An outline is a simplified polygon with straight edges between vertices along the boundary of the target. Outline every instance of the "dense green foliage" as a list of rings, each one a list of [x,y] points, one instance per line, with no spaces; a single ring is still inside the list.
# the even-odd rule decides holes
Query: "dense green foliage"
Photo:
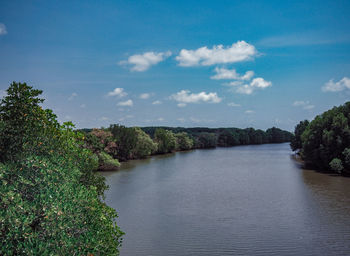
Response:
[[[295,137],[291,146],[293,150],[300,150],[299,154],[305,162],[321,170],[331,171],[345,175],[350,175],[350,106],[350,102],[348,102],[343,105],[331,109],[318,116],[312,121],[309,124],[305,121],[298,124],[295,129]]]
[[[137,142],[137,135],[136,130],[132,127],[127,127],[120,125],[119,125],[114,124],[109,127],[109,131],[112,133],[113,137],[114,140],[117,145],[117,156],[119,160],[124,161],[128,160],[133,158],[133,150],[135,149]]]
[[[186,132],[180,132],[175,134],[174,133],[176,140],[176,150],[180,150],[180,151],[184,150],[188,150],[193,148],[194,143],[193,139],[190,138]]]
[[[173,132],[171,131],[160,128],[159,128],[155,130],[154,137],[155,140],[158,145],[158,148],[157,152],[161,154],[165,153],[169,153],[175,150],[176,148],[176,138]]]
[[[0,171],[0,255],[118,255],[122,233],[115,223],[116,212],[101,201],[101,197],[106,187],[103,177],[93,171],[98,167],[98,158],[88,149],[84,148],[84,138],[83,134],[73,131],[71,122],[61,126],[56,120],[56,116],[49,110],[44,110],[38,105],[44,101],[37,97],[42,93],[23,83],[13,82],[7,91],[8,96],[2,99],[0,106],[0,150],[1,154]]]
[[[295,151],[301,149],[302,147],[301,135],[302,135],[306,128],[309,124],[309,121],[307,120],[303,120],[305,121],[300,121],[300,122],[295,128],[294,135],[291,141],[291,144],[290,144],[293,151]]]
[[[215,128],[197,127],[193,128],[173,127],[145,127],[140,128],[152,137],[155,137],[155,131],[159,128],[166,130],[171,131],[175,134],[183,132],[187,133],[189,137],[194,140],[194,148],[207,148],[219,146],[223,147],[239,145],[257,144],[270,143],[277,143],[290,142],[293,135],[289,132],[274,127],[269,129],[265,131],[260,130],[256,130],[252,128],[241,129],[237,128]]]
[[[133,150],[133,154],[132,154],[134,158],[144,158],[155,153],[157,151],[158,147],[157,143],[153,142],[149,135],[148,135],[138,127],[133,128],[135,129],[137,140],[135,148]]]

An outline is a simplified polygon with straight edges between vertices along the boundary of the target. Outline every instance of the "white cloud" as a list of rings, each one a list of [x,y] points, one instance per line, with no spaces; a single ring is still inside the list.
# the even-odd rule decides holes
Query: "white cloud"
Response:
[[[237,73],[235,69],[230,70],[225,68],[220,68],[216,67],[215,69],[216,75],[212,76],[211,79],[220,80],[227,79],[227,80],[231,79],[238,80],[249,80],[254,76],[254,72],[252,71],[248,71],[243,75],[242,76]]]
[[[86,108],[86,104],[81,104],[80,107],[82,108]]]
[[[154,101],[151,103],[154,105],[158,105],[162,104],[162,102],[158,100]]]
[[[133,102],[130,98],[129,100],[123,101],[118,103],[117,105],[120,106],[129,106],[129,107],[133,106]]]
[[[222,98],[218,97],[217,93],[209,92],[211,93],[202,92],[195,94],[197,93],[190,93],[190,91],[186,90],[181,90],[181,91],[177,93],[170,96],[170,98],[178,102],[178,107],[183,107],[187,105],[185,104],[192,103],[198,103],[202,102],[211,103],[217,103],[221,102]]]
[[[79,95],[76,93],[72,93],[68,99],[70,101],[71,101],[76,97]]]
[[[139,98],[142,99],[147,99],[151,97],[151,94],[149,93],[144,93],[140,94]]]
[[[0,35],[4,35],[7,34],[7,30],[5,24],[1,23],[0,24]]]
[[[337,82],[333,82],[335,81],[333,79],[329,81],[322,87],[322,91],[327,92],[337,92],[342,91],[346,89],[350,89],[350,78],[346,77],[345,77]]]
[[[177,106],[180,107],[185,107],[186,105],[186,103],[178,103]]]
[[[254,46],[244,41],[239,41],[226,48],[222,45],[214,45],[212,49],[210,49],[206,46],[193,50],[182,49],[176,59],[179,63],[180,66],[188,67],[193,66],[206,66],[218,64],[231,63],[239,62],[249,60],[253,58],[258,53]]]
[[[234,103],[235,102],[231,102],[227,104],[228,106],[233,107],[239,107],[242,105],[238,104]]]
[[[177,118],[177,120],[181,122],[185,122],[185,118]]]
[[[156,120],[160,121],[164,121],[164,118],[161,117]]]
[[[254,78],[250,84],[250,86],[255,87],[261,88],[265,88],[270,86],[273,84],[269,81],[267,81],[260,77],[258,78]]]
[[[256,112],[252,110],[251,110],[246,110],[245,113],[248,114],[252,114]]]
[[[138,54],[130,56],[128,60],[119,62],[120,65],[126,65],[124,64],[130,65],[134,65],[131,67],[131,71],[136,71],[140,72],[145,71],[151,67],[153,65],[155,65],[164,60],[168,57],[172,55],[170,51],[166,52],[158,52],[160,53],[154,52],[146,52],[142,54]]]
[[[239,86],[236,90],[237,93],[250,95],[251,94],[253,93],[254,89],[253,87],[247,84],[246,84],[242,86]]]
[[[123,88],[115,88],[115,89],[107,94],[107,96],[116,96],[120,98],[126,96],[127,94],[124,90]]]
[[[264,89],[273,85],[272,84],[270,81],[267,81],[260,77],[256,78],[255,78],[248,84],[244,84],[240,81],[235,81],[228,83],[225,84],[225,85],[234,87],[231,89],[236,92],[241,94],[245,94],[249,95],[253,93],[255,89]]]
[[[311,105],[309,101],[295,101],[292,105],[295,107],[301,107],[306,110],[310,110],[314,108],[316,106],[312,105]]]

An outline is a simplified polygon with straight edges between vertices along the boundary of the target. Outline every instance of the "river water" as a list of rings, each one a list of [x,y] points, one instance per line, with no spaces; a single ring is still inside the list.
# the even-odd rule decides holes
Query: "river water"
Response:
[[[126,234],[121,250],[121,256],[211,255],[346,255],[350,255],[350,179],[301,169],[291,157],[292,153],[288,144],[268,144],[266,145],[242,146],[193,151],[153,157],[145,160],[136,160],[124,163],[120,171],[107,173],[103,173],[110,188],[106,193],[106,203],[119,212],[118,224]]]

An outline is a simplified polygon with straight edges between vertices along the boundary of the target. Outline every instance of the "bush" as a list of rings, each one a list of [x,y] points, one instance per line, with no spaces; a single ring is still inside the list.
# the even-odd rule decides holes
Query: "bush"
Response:
[[[336,158],[334,158],[329,164],[330,168],[335,172],[340,173],[342,172],[344,168],[342,164],[342,161],[340,159]]]
[[[99,161],[99,165],[98,169],[104,171],[112,170],[116,170],[120,167],[120,163],[119,162],[117,159],[113,159],[110,155],[104,152],[102,152],[98,154]]]
[[[0,169],[0,220],[0,255],[85,255],[89,254],[102,255],[117,255],[121,240],[122,233],[113,221],[117,216],[114,210],[100,201],[95,187],[91,186],[88,188],[79,182],[80,172],[66,157],[58,156],[49,158],[33,156],[13,163],[1,164]]]

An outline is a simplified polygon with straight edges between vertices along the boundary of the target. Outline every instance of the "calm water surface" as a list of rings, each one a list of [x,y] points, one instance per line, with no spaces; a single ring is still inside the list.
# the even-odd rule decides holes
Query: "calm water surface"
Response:
[[[291,152],[288,144],[269,144],[271,145],[244,146],[185,152],[125,163],[120,171],[104,174],[110,187],[106,194],[106,202],[119,212],[118,224],[126,233],[121,251],[122,256],[211,255],[350,255],[350,179],[300,169],[296,162],[291,157]]]

